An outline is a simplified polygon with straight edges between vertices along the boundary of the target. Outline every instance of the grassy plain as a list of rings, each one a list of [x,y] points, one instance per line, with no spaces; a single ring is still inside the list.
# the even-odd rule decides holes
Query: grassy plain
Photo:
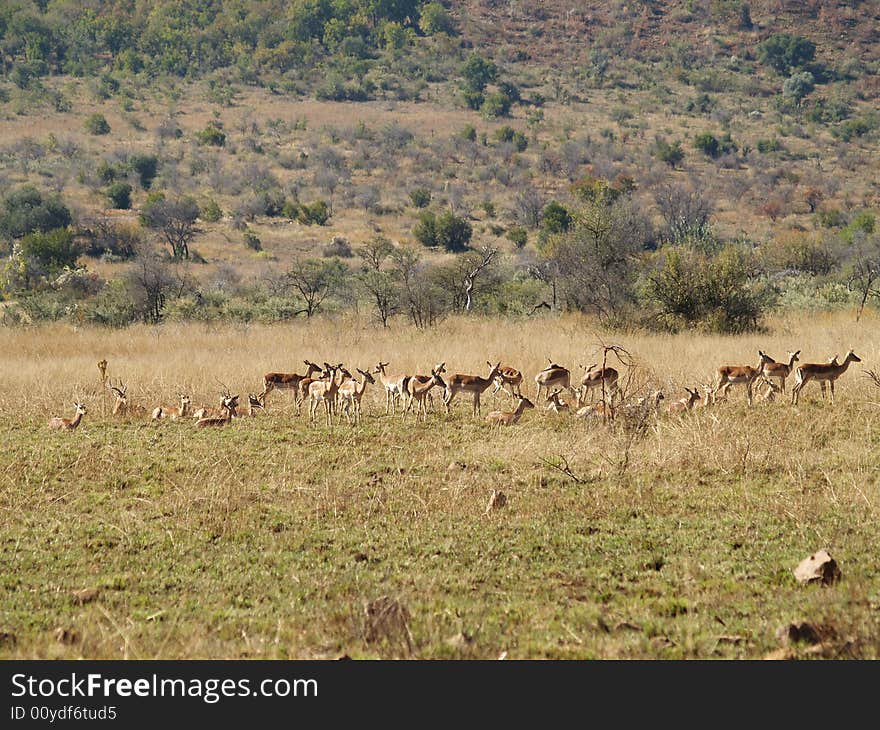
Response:
[[[512,658],[758,658],[769,655],[834,658],[880,656],[880,533],[876,528],[880,499],[880,396],[862,370],[878,367],[877,318],[842,313],[773,320],[767,334],[738,337],[601,334],[587,319],[569,317],[519,321],[450,320],[429,333],[402,327],[380,330],[356,318],[249,328],[178,326],[111,331],[57,326],[0,333],[0,658],[312,658],[323,657]],[[366,369],[382,358],[396,370],[427,372],[431,364],[445,359],[449,372],[486,372],[486,361],[500,359],[523,370],[532,394],[534,374],[551,358],[572,368],[594,362],[599,340],[626,346],[639,363],[639,382],[656,382],[670,399],[708,379],[719,364],[756,363],[758,347],[782,359],[789,350],[802,349],[802,361],[822,361],[851,347],[863,359],[840,378],[833,408],[810,384],[797,408],[783,401],[748,406],[735,387],[730,402],[680,418],[662,415],[641,440],[539,409],[527,412],[517,426],[498,432],[471,418],[465,401],[423,423],[384,415],[382,392],[368,389],[362,426],[310,427],[287,394],[271,393],[266,414],[219,429],[196,430],[191,422],[150,423],[147,415],[115,420],[99,386],[98,359],[107,358],[110,377],[127,382],[131,401],[148,409],[186,389],[198,404],[214,404],[222,381],[236,392],[257,391],[265,370],[303,370],[302,359],[339,361]],[[803,557],[825,546],[838,561],[844,579],[832,587],[798,585],[791,570]],[[408,628],[367,617],[366,605],[385,595],[406,607]],[[777,630],[800,620],[819,627],[819,644],[781,644]],[[50,415],[71,415],[74,398],[86,400],[89,412],[75,433],[49,432]],[[507,506],[485,512],[493,488],[508,495]],[[553,467],[565,457],[576,480]]]

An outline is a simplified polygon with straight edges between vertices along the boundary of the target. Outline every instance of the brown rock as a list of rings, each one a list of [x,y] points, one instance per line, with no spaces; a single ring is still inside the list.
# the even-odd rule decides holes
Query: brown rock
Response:
[[[800,562],[793,572],[797,580],[802,583],[820,582],[825,585],[830,585],[840,580],[841,572],[836,562],[824,548],[810,555]]]

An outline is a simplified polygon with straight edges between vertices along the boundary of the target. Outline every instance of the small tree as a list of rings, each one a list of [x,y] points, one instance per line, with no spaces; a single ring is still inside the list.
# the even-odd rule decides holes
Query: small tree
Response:
[[[684,152],[679,141],[670,144],[663,139],[658,137],[656,143],[657,156],[663,162],[667,164],[674,169],[681,163],[684,157]]]
[[[471,225],[466,220],[446,211],[436,218],[436,238],[438,245],[443,246],[447,251],[458,252],[466,250],[472,236],[473,230]]]
[[[141,186],[145,190],[149,190],[156,175],[158,170],[158,158],[156,155],[136,154],[129,157],[128,163],[131,168],[138,176]]]
[[[816,45],[811,41],[805,38],[784,33],[775,33],[758,46],[758,58],[762,63],[771,67],[781,74],[789,73],[793,69],[800,68],[811,62],[815,58]]]
[[[455,27],[448,13],[442,4],[438,2],[429,2],[422,6],[419,18],[419,29],[426,35],[430,36],[439,33],[445,33],[448,35],[455,35]]]
[[[158,195],[151,198],[144,206],[141,213],[141,221],[146,227],[159,231],[163,239],[168,244],[172,258],[189,259],[189,244],[200,231],[195,224],[200,213],[197,201],[191,197],[186,197],[173,200],[166,200],[164,196]]]
[[[128,210],[131,206],[131,200],[132,186],[127,183],[119,181],[111,184],[106,190],[106,194],[113,208],[117,209]]]
[[[21,242],[21,250],[25,257],[32,260],[50,275],[58,272],[66,266],[74,267],[81,250],[75,245],[72,233],[66,229],[56,229],[45,233],[37,232],[26,235]]]
[[[89,134],[96,135],[105,135],[110,133],[111,128],[105,117],[99,113],[94,113],[85,119],[84,127]]]
[[[72,223],[71,212],[57,195],[46,196],[32,185],[25,185],[11,191],[5,196],[0,213],[0,235],[10,239],[20,238],[35,231],[46,232],[59,228],[65,228]]]
[[[358,276],[359,284],[369,298],[373,307],[376,318],[386,327],[391,316],[397,312],[400,298],[396,278],[393,271],[388,271],[387,264],[394,253],[394,248],[389,239],[377,235],[356,252],[363,262],[363,267]]]
[[[543,229],[549,233],[562,233],[568,231],[573,222],[572,216],[564,206],[555,201],[551,201],[544,209],[541,217]]]
[[[337,290],[341,283],[345,270],[343,265],[337,260],[328,261],[309,258],[298,260],[287,273],[287,278],[301,300],[304,307],[296,314],[305,314],[308,319],[316,313],[327,298]]]
[[[783,98],[791,100],[800,107],[802,100],[815,88],[815,81],[812,73],[808,71],[803,71],[792,74],[783,84],[782,90]]]

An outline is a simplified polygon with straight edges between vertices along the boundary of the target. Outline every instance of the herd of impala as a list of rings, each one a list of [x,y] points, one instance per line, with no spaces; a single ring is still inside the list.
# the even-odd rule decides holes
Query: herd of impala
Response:
[[[326,423],[331,426],[340,406],[349,424],[360,424],[362,398],[369,385],[384,389],[386,414],[394,414],[399,407],[404,417],[414,409],[417,418],[424,420],[433,404],[433,389],[442,392],[442,401],[447,414],[456,395],[471,395],[473,416],[481,416],[481,396],[491,385],[493,397],[501,390],[517,402],[514,410],[494,410],[484,418],[489,424],[503,426],[517,423],[525,410],[536,406],[522,393],[523,373],[515,368],[488,361],[489,375],[447,374],[444,361],[435,365],[428,376],[395,372],[388,362],[379,361],[371,371],[355,368],[358,375],[353,375],[342,363],[318,365],[305,359],[306,370],[304,374],[273,372],[264,375],[262,392],[249,394],[246,408],[239,414],[239,397],[225,390],[218,407],[193,408],[190,396],[181,392],[177,404],[156,406],[150,413],[152,420],[192,418],[198,427],[221,426],[243,415],[252,416],[266,407],[266,396],[273,390],[292,390],[297,411],[307,402],[310,424],[318,420],[318,409],[322,408]],[[713,383],[703,385],[702,390],[686,388],[687,396],[666,405],[665,410],[671,414],[681,414],[698,407],[707,407],[727,398],[728,390],[735,385],[745,386],[749,406],[754,402],[756,385],[758,399],[770,401],[785,390],[786,379],[794,372],[795,384],[791,391],[791,402],[797,405],[802,388],[811,381],[819,382],[824,400],[828,384],[834,404],[834,383],[853,362],[862,361],[850,348],[841,362],[836,355],[824,363],[806,363],[798,365],[800,350],[789,353],[788,361],[778,362],[759,349],[758,366],[719,366]],[[609,420],[618,414],[624,417],[643,416],[659,412],[664,395],[659,390],[627,402],[619,385],[620,374],[614,367],[582,366],[585,374],[573,384],[570,370],[552,361],[534,377],[536,387],[535,400],[539,402],[543,391],[547,410],[589,420]],[[107,383],[115,399],[113,414],[129,416],[147,412],[128,403],[127,385]],[[86,413],[85,405],[76,401],[74,418],[54,417],[49,422],[50,429],[75,430]],[[573,403],[566,402],[560,395],[566,391],[573,397]]]

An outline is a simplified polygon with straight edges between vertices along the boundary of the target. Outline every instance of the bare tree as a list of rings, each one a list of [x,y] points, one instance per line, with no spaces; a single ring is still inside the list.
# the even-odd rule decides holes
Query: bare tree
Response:
[[[513,215],[516,221],[530,228],[537,228],[541,220],[541,216],[545,203],[543,198],[538,191],[532,187],[528,187],[515,195],[513,203]]]
[[[472,303],[472,298],[475,285],[478,279],[491,263],[493,258],[497,253],[497,249],[484,246],[480,251],[476,252],[476,256],[469,254],[466,271],[467,272],[464,279],[464,289],[465,295],[464,312],[470,312]]]
[[[858,293],[860,300],[856,320],[858,322],[870,297],[880,299],[880,236],[874,235],[870,239],[862,235],[854,236],[853,245],[854,252],[852,260],[852,268],[848,282],[849,289]]]
[[[173,258],[189,259],[189,244],[201,230],[196,225],[200,210],[197,202],[192,197],[185,197],[173,200],[157,199],[145,205],[141,214],[142,221],[147,227],[159,231],[164,242],[168,245]]]
[[[435,325],[443,317],[446,307],[444,292],[437,279],[435,271],[426,266],[415,249],[401,246],[395,249],[392,255],[395,274],[399,283],[401,304],[406,310],[413,324],[420,329]]]
[[[308,319],[316,313],[327,298],[339,288],[344,272],[344,267],[338,260],[326,261],[309,258],[296,261],[291,269],[285,274],[291,285],[302,301],[304,307],[295,314],[305,314]]]
[[[714,208],[714,203],[695,189],[678,183],[670,182],[661,185],[656,189],[654,194],[656,202],[667,227],[666,235],[672,242],[678,242],[693,234],[702,234],[707,231],[710,217]]]
[[[358,281],[371,300],[377,318],[385,328],[390,317],[397,312],[399,306],[400,298],[396,277],[393,271],[387,270],[387,263],[394,252],[394,248],[389,239],[381,236],[376,236],[356,251],[365,264],[358,276]]]

